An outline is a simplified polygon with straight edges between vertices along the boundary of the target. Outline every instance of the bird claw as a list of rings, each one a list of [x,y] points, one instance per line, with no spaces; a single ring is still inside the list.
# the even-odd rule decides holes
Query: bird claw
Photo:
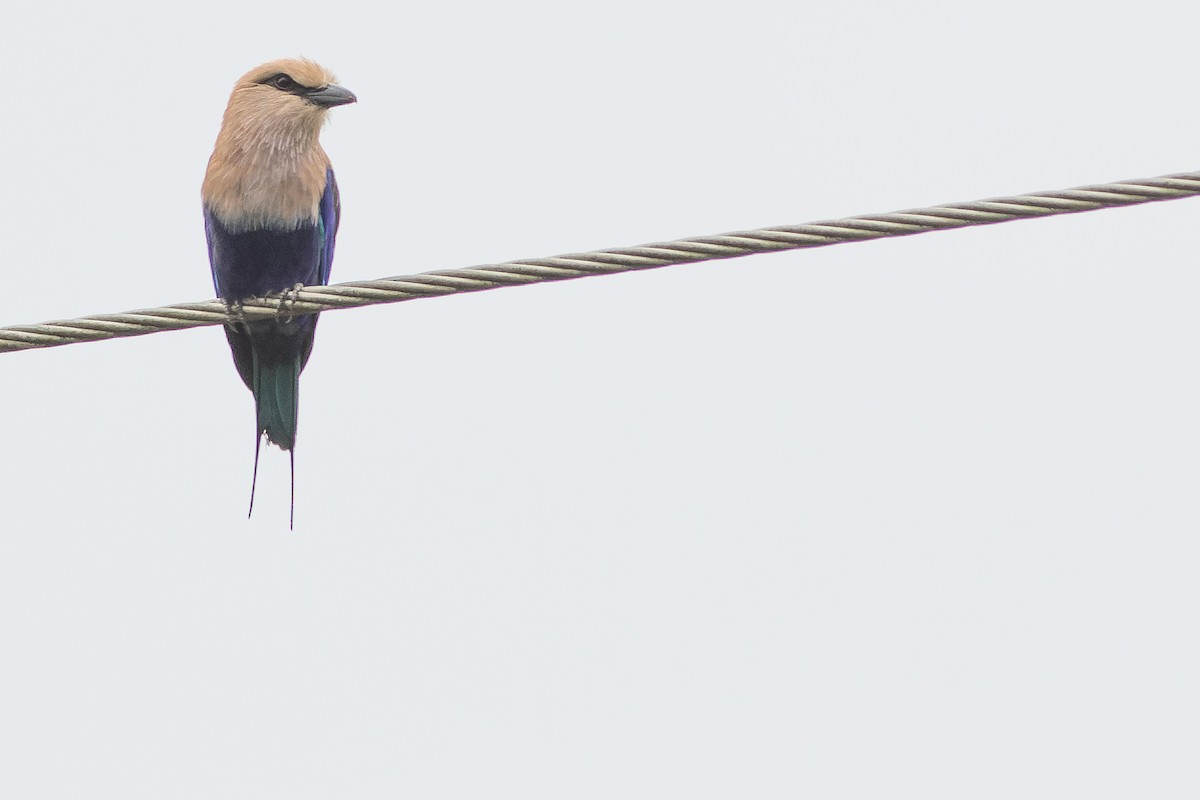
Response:
[[[244,305],[242,300],[225,301],[225,303],[227,313],[233,322],[238,323],[245,323],[246,319],[244,311]]]
[[[277,317],[281,318],[283,322],[291,322],[294,318],[294,306],[299,300],[299,291],[304,288],[304,284],[298,282],[288,289],[283,290],[279,296],[277,311]],[[286,316],[284,312],[286,306]]]

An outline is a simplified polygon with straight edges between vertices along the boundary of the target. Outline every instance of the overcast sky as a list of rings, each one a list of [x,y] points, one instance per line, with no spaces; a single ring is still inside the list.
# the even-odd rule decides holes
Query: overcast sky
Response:
[[[25,798],[1131,797],[1196,795],[1200,490],[1200,202],[1179,202],[326,314],[301,385],[296,530],[287,530],[287,455],[264,449],[254,519],[245,519],[253,454],[253,407],[218,328],[0,356],[0,518],[0,795]],[[323,138],[342,185],[343,219],[332,279],[344,281],[1184,171],[1200,164],[1193,11],[1184,4],[759,2],[215,3],[22,4],[0,30],[6,172],[0,220],[7,255],[0,325],[210,298],[198,188],[233,81],[263,60],[305,54],[335,71],[361,102],[335,110]]]

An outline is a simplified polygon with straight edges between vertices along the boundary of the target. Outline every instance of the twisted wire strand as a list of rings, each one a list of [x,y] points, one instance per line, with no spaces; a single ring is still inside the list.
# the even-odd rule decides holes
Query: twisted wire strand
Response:
[[[246,300],[236,310],[217,300],[0,328],[0,353],[222,324],[234,320],[268,319],[282,313],[296,315],[491,289],[736,257],[862,241],[1176,199],[1200,195],[1200,171],[1172,175],[908,210],[803,224],[772,227],[627,247],[522,260],[374,280],[306,287],[286,295]]]

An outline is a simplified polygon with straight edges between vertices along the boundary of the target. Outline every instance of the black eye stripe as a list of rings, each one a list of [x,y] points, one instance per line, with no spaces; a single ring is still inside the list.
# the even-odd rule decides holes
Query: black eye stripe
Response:
[[[257,82],[261,85],[266,85],[291,94],[301,95],[313,90],[298,83],[289,75],[285,73],[277,73]]]

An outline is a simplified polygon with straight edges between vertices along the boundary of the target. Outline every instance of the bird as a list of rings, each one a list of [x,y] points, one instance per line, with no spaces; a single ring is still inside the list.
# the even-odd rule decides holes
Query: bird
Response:
[[[259,455],[263,437],[289,453],[291,476],[290,529],[295,522],[295,459],[299,377],[311,354],[318,315],[290,316],[281,312],[273,319],[249,321],[236,319],[237,304],[250,298],[291,291],[303,285],[328,284],[340,217],[340,196],[330,160],[318,139],[329,109],[358,101],[354,93],[336,83],[333,74],[315,62],[301,57],[266,62],[243,75],[233,88],[202,184],[202,206],[212,278],[216,294],[234,311],[224,328],[238,374],[253,395],[256,408],[256,439],[249,514],[253,512]]]

